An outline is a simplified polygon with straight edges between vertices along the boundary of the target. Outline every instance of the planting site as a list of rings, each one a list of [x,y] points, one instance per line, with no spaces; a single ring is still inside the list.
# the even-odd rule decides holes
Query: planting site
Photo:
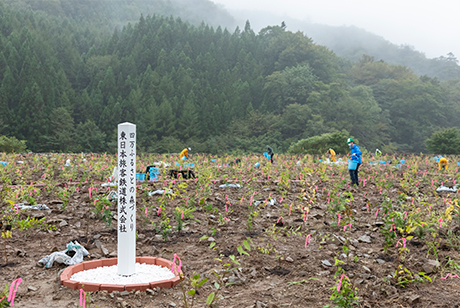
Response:
[[[96,292],[73,290],[62,285],[60,275],[67,266],[55,259],[54,263],[38,262],[54,252],[65,251],[69,243],[87,250],[84,261],[117,258],[117,187],[112,175],[118,156],[106,154],[30,154],[0,155],[1,212],[0,269],[0,307],[9,307],[13,294],[15,307],[222,307],[226,308],[341,307],[459,307],[460,257],[460,225],[458,156],[449,157],[449,168],[440,171],[433,156],[421,155],[379,156],[364,155],[359,171],[359,187],[350,187],[347,164],[325,162],[322,157],[277,155],[273,163],[261,156],[215,156],[195,154],[189,159],[191,168],[177,166],[180,156],[144,154],[137,155],[137,174],[154,164],[158,169],[157,180],[136,181],[136,257],[159,257],[173,262],[177,255],[183,273],[181,283],[171,288],[155,288],[144,291]],[[193,171],[196,178],[183,179],[184,172],[170,173],[172,169]],[[8,293],[13,282],[18,285],[12,294]]]

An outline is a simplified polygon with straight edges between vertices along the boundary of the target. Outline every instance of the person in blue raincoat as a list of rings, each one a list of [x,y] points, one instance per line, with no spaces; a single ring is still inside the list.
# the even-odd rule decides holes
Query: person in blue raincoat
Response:
[[[351,160],[357,162],[357,166],[355,170],[349,170],[349,172],[351,180],[351,184],[359,186],[358,171],[362,161],[361,160],[361,156],[362,152],[360,151],[359,146],[355,144],[353,139],[352,138],[348,138],[347,143],[351,150]]]

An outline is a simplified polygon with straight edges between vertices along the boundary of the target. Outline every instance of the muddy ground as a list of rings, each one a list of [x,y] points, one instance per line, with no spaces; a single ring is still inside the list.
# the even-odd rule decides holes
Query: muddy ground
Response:
[[[210,279],[199,291],[197,307],[205,307],[204,301],[210,292],[214,291],[212,270],[219,270],[222,264],[215,259],[222,255],[224,260],[234,254],[242,267],[226,278],[226,282],[236,283],[223,288],[223,298],[216,301],[214,307],[322,307],[329,304],[334,307],[330,297],[338,279],[334,279],[334,257],[347,262],[342,250],[344,236],[348,236],[349,262],[342,266],[356,288],[360,307],[459,307],[459,279],[440,279],[448,273],[456,273],[447,266],[447,260],[459,260],[459,248],[447,241],[449,230],[456,234],[460,229],[455,219],[437,230],[439,266],[433,265],[436,257],[428,244],[432,239],[415,237],[407,242],[408,253],[403,265],[414,273],[426,272],[433,282],[411,282],[402,287],[397,285],[393,276],[399,264],[398,248],[394,245],[385,252],[381,215],[375,215],[377,209],[382,210],[383,196],[376,180],[370,178],[364,187],[350,188],[346,183],[348,176],[345,167],[328,167],[324,173],[318,173],[313,164],[309,173],[302,167],[293,167],[290,173],[291,181],[281,189],[279,182],[284,162],[278,162],[270,168],[277,169],[268,180],[262,170],[248,169],[249,161],[240,169],[220,168],[205,182],[192,180],[182,187],[181,197],[167,199],[165,211],[173,229],[166,240],[150,222],[161,223],[157,213],[162,196],[148,196],[146,192],[165,188],[165,184],[175,189],[186,181],[144,183],[137,193],[138,225],[137,256],[154,256],[172,260],[175,253],[181,258],[185,275],[190,277],[194,272]],[[48,269],[38,266],[37,261],[54,251],[63,250],[70,241],[78,240],[90,253],[86,261],[116,256],[116,215],[110,228],[94,211],[94,198],[103,198],[108,192],[99,185],[106,177],[95,178],[84,184],[74,177],[69,185],[79,186],[79,191],[71,194],[66,208],[56,190],[68,185],[56,172],[53,179],[58,182],[55,190],[35,196],[35,203],[49,205],[50,211],[21,211],[18,219],[29,217],[45,218],[46,223],[55,226],[56,230],[13,228],[13,236],[6,241],[6,252],[9,263],[5,264],[3,243],[1,238],[0,283],[4,285],[19,277],[23,279],[16,296],[15,307],[79,307],[79,291],[61,287],[59,276],[64,266],[57,264]],[[125,294],[98,292],[91,295],[91,307],[184,307],[180,285],[173,288]],[[415,175],[413,180],[419,182],[416,192],[400,184],[405,170],[363,164],[360,173],[361,178],[393,174],[388,179],[393,185],[382,190],[391,200],[397,201],[403,190],[410,198],[423,195],[427,197],[418,206],[432,205],[431,212],[444,213],[443,200],[448,194],[439,195],[430,188],[430,176]],[[330,191],[338,195],[351,192],[353,197],[350,208],[353,216],[351,231],[343,232],[343,226],[337,227],[337,214],[332,212],[327,196]],[[173,212],[176,206],[182,206],[189,196],[188,207],[196,206],[193,217],[185,220],[181,232],[174,230],[177,225]],[[209,214],[196,203],[196,194],[204,182],[210,187],[205,204],[211,204],[219,211]],[[255,192],[254,201],[278,200],[274,206],[264,201],[254,208],[259,214],[248,228],[249,198]],[[425,168],[438,179],[442,176],[447,186],[458,174],[453,171],[440,175],[428,164]],[[237,248],[247,237],[251,239],[249,255],[239,255]],[[243,188],[218,188],[221,183],[239,178]],[[37,166],[37,171],[23,181],[37,183],[44,170]],[[308,220],[298,208],[300,204],[308,207]],[[267,230],[278,230],[279,239],[273,240]],[[270,242],[272,250],[267,254],[260,251],[257,247],[266,247]],[[98,192],[89,199],[89,187],[99,187]],[[302,189],[315,190],[304,201]],[[244,184],[240,178],[245,174],[254,180]],[[2,213],[8,213],[10,206],[4,199]],[[306,237],[311,234],[311,241],[305,249]],[[14,180],[11,184],[17,185],[21,181]],[[216,247],[209,248],[213,239]],[[199,240],[205,235],[213,238]],[[12,186],[13,191],[20,186]]]

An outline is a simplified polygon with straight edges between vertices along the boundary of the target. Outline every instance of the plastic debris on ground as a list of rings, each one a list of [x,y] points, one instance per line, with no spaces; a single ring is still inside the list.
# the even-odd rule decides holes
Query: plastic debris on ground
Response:
[[[157,195],[157,194],[159,195],[168,194],[172,194],[172,190],[171,189],[167,189],[165,190],[157,190],[152,192],[148,192],[149,197],[150,196]]]
[[[104,187],[112,187],[117,186],[117,182],[105,182],[107,183],[102,183],[101,186]]]
[[[118,196],[116,191],[112,191],[108,194],[107,199],[112,202],[114,201],[117,201],[118,200]]]
[[[156,166],[165,167],[165,168],[170,166],[170,164],[168,163],[162,162],[164,161],[160,161],[158,162],[154,162],[153,165]]]
[[[9,163],[2,161],[0,161],[0,164],[4,166],[5,166]]]
[[[219,188],[239,188],[243,187],[239,184],[222,184],[224,185],[220,185]]]
[[[65,165],[63,166],[68,167],[72,166],[71,165],[70,161],[71,163],[70,159],[67,159]]]
[[[151,181],[157,181],[159,176],[159,168],[155,167],[150,167],[149,169],[148,167],[149,179]]]
[[[190,168],[192,168],[196,166],[192,163],[185,163],[184,162],[183,167]],[[177,162],[176,163],[175,161],[175,164],[178,168],[181,164]]]
[[[17,161],[18,164],[24,164],[24,162],[22,161]]]
[[[38,261],[38,263],[43,265],[47,268],[51,268],[55,262],[67,265],[74,265],[82,262],[84,257],[88,255],[88,251],[81,245],[76,241],[70,242],[67,246],[66,250],[58,252],[54,252]]]
[[[454,188],[447,187],[442,185],[442,186],[439,187],[435,190],[439,192],[442,191],[457,192],[458,189],[457,186],[452,187]]]
[[[333,165],[341,165],[346,164],[343,160],[342,162],[342,158],[340,158],[335,162],[331,161],[328,157],[325,162],[324,160],[323,162],[324,164]]]
[[[296,165],[300,165],[301,163],[301,161],[297,161]]]
[[[369,164],[372,165],[383,164],[381,165],[391,164],[391,161],[370,161]]]
[[[256,206],[262,203],[267,202],[266,205],[275,205],[276,203],[276,199],[271,199],[268,201],[269,200],[259,201],[255,201],[254,204]]]
[[[30,209],[39,210],[49,210],[49,207],[44,204],[25,205],[23,204],[25,203],[20,203],[20,204],[15,205],[16,208],[16,205],[18,209],[21,210],[26,210]]]
[[[258,162],[253,166],[256,167],[260,167],[260,163]]]

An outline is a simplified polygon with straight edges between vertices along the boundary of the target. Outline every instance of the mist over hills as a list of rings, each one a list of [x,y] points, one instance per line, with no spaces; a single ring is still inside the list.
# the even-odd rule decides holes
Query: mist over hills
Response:
[[[359,61],[364,55],[372,56],[377,61],[382,60],[390,64],[407,66],[416,74],[420,76],[426,75],[430,77],[436,77],[441,80],[446,80],[460,78],[460,69],[456,55],[451,54],[441,55],[435,58],[427,58],[423,52],[416,50],[412,45],[398,45],[391,42],[380,36],[355,26],[332,26],[304,21],[299,20],[288,16],[281,16],[265,11],[258,12],[241,10],[231,10],[230,12],[236,19],[239,25],[243,25],[246,20],[250,21],[252,27],[257,31],[269,25],[280,24],[284,21],[289,31],[301,31],[310,38],[317,44],[325,46],[340,56],[355,62]]]

